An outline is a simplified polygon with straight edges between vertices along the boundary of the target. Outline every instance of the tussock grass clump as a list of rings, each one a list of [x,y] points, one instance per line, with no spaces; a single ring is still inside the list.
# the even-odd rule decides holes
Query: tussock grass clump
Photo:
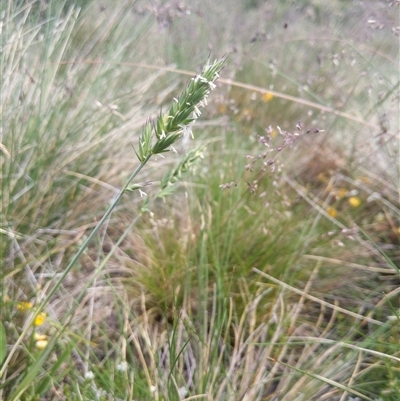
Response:
[[[0,398],[11,400],[192,400],[353,400],[394,401],[399,397],[399,277],[398,122],[396,118],[398,90],[396,62],[398,22],[392,2],[364,2],[362,7],[341,3],[301,2],[291,5],[257,2],[153,3],[123,1],[87,4],[32,1],[8,3],[2,17],[2,189],[1,252],[4,262],[1,279],[0,370]],[[216,54],[229,53],[217,92],[203,108],[226,59],[202,64],[200,75],[174,67],[197,69],[211,50]],[[202,112],[205,116],[191,138],[192,125]]]

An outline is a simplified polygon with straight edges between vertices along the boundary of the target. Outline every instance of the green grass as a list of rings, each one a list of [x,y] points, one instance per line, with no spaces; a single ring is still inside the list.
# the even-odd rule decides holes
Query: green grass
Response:
[[[399,20],[394,3],[366,1],[362,6],[338,1],[328,3],[315,1],[292,4],[249,1],[150,4],[142,1],[72,2],[8,1],[2,15],[1,96],[1,146],[2,186],[1,251],[0,399],[9,400],[277,400],[396,400],[400,397],[399,310],[399,213],[398,36]],[[150,143],[148,122],[166,114],[175,115],[178,98],[205,62],[228,53],[226,64],[193,129],[194,137],[175,141],[173,118],[161,118]],[[163,152],[161,129],[163,125],[177,152]],[[31,320],[45,312],[45,323],[35,326]],[[126,184],[136,169],[143,167],[132,184]]]

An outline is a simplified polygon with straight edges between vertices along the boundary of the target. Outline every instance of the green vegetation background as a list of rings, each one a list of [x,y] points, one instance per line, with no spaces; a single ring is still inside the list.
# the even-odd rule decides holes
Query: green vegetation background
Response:
[[[2,187],[1,252],[0,399],[9,400],[305,400],[396,400],[400,399],[399,256],[400,217],[399,206],[399,8],[395,1],[127,1],[7,1],[1,1],[1,141]],[[193,138],[186,134],[167,154],[154,156],[137,177],[140,188],[127,193],[46,305],[42,303],[138,164],[136,153],[145,123],[167,111],[205,62],[225,56],[226,64],[193,129]],[[166,181],[174,184],[161,191]],[[190,163],[179,163],[190,155]]]

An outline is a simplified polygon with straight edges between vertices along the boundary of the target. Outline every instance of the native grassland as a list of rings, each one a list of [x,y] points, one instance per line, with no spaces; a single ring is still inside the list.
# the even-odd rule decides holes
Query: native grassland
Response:
[[[399,116],[399,10],[397,1],[261,1],[253,0],[151,1],[74,1],[2,0],[1,5],[1,251],[0,398],[5,401],[30,400],[220,400],[329,401],[372,400],[394,401],[400,399]]]

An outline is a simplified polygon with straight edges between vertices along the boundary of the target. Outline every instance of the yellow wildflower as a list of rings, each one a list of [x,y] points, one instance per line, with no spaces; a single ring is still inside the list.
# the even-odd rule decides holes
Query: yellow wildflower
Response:
[[[34,336],[35,341],[40,341],[47,340],[47,335],[45,334],[41,334],[36,332],[35,331]]]
[[[36,348],[41,349],[41,350],[45,348],[47,346],[48,342],[47,340],[40,340],[35,343]]]
[[[43,324],[45,322],[46,318],[46,313],[44,312],[42,312],[35,318],[34,323],[35,326],[39,326]]]
[[[337,210],[334,208],[329,206],[329,207],[326,208],[327,213],[332,217],[336,217],[337,215]]]
[[[33,306],[31,302],[19,302],[16,307],[17,307],[18,310],[22,311],[26,311],[30,309],[32,309]]]
[[[271,101],[274,97],[274,95],[272,93],[268,92],[261,94],[261,99],[263,102],[267,102]]]
[[[348,198],[348,202],[349,202],[351,206],[356,208],[356,207],[360,206],[361,202],[360,198],[359,198],[355,196]]]

